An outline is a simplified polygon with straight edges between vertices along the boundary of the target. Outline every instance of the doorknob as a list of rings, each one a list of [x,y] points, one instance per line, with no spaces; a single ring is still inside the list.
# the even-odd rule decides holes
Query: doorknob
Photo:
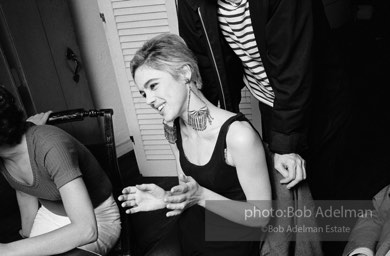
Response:
[[[81,63],[78,59],[76,55],[72,50],[73,49],[67,48],[67,53],[66,55],[67,59],[74,62],[75,66],[73,74],[73,80],[77,83],[79,82],[79,78],[80,78],[79,72],[81,68]]]

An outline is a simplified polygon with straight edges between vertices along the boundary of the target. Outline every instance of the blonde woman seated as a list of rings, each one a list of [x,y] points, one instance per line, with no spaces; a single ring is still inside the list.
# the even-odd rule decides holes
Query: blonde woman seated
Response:
[[[123,201],[122,207],[132,207],[126,212],[133,213],[164,208],[169,209],[167,216],[179,215],[179,236],[183,255],[259,255],[259,241],[238,242],[206,241],[205,234],[205,215],[207,211],[237,224],[258,228],[266,226],[270,219],[259,216],[245,220],[244,210],[268,210],[271,206],[271,192],[264,150],[260,137],[244,116],[223,110],[211,104],[200,92],[202,84],[196,60],[181,38],[173,34],[162,34],[148,41],[136,53],[131,62],[131,71],[136,85],[148,104],[163,117],[165,135],[170,144],[177,161],[177,167],[180,184],[174,187],[168,192],[154,184],[146,184],[125,188],[119,200]]]
[[[22,222],[21,234],[25,239],[5,244],[0,244],[0,255],[4,256],[11,255],[54,255],[78,248],[104,255],[114,246],[120,235],[120,221],[119,210],[111,193],[112,187],[108,178],[91,153],[78,141],[61,129],[47,125],[29,125],[24,119],[23,114],[16,105],[14,97],[0,85],[0,172],[16,191]]]

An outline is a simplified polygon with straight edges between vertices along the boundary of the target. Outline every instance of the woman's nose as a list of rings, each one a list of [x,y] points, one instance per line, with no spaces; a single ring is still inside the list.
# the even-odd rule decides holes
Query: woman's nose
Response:
[[[155,97],[153,93],[146,93],[146,102],[149,106],[150,105],[155,101]]]

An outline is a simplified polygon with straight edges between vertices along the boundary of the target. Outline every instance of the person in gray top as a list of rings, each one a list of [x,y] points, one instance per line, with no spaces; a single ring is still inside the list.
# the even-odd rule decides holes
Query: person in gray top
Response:
[[[120,220],[118,208],[111,194],[112,188],[110,181],[94,157],[83,145],[70,135],[57,127],[46,125],[37,126],[25,121],[23,112],[16,106],[14,98],[6,89],[0,87],[0,171],[11,186],[15,189],[21,215],[22,228],[20,232],[24,239],[6,244],[0,244],[0,255],[50,255],[62,253],[78,247],[82,249],[105,255],[114,246],[120,235]]]

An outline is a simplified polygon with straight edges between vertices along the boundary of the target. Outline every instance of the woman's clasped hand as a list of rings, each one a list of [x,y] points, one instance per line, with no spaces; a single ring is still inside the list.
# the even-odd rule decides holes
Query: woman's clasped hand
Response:
[[[180,184],[176,186],[172,187],[170,191],[166,191],[162,188],[155,184],[144,184],[126,187],[122,191],[123,194],[118,199],[122,202],[121,206],[127,208],[126,213],[131,214],[139,212],[156,210],[166,208],[170,210],[166,215],[168,217],[175,216],[179,214],[187,208],[199,203],[202,199],[202,188],[191,176],[180,175],[179,178]]]

